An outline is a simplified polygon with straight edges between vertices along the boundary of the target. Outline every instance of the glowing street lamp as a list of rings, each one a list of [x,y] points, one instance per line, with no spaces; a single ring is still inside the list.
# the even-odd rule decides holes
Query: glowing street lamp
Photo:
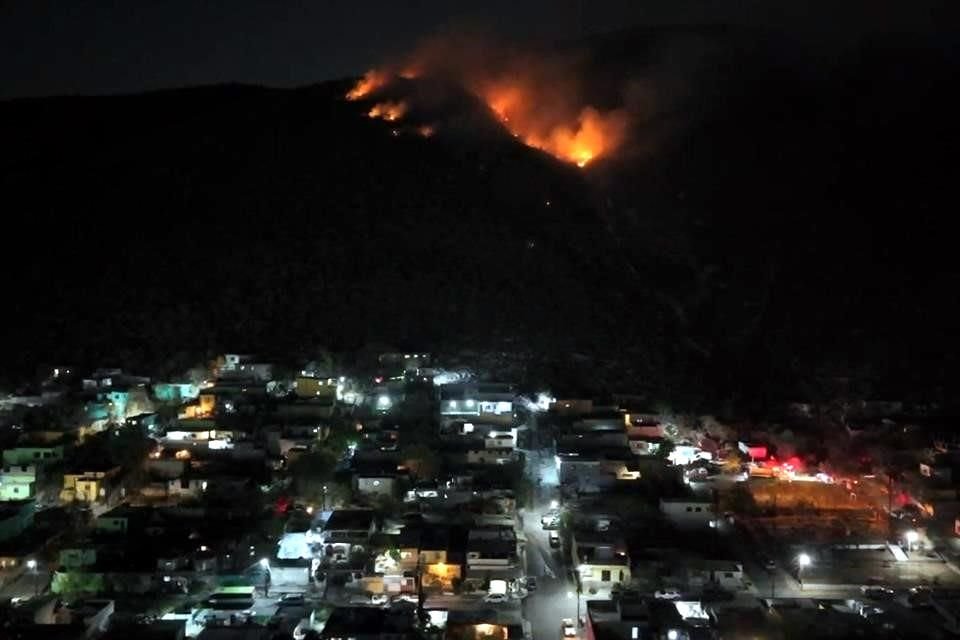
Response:
[[[31,574],[35,589],[35,596],[39,594],[39,583],[37,575],[37,569],[38,565],[36,560],[32,558],[27,560],[26,565]]]
[[[801,553],[797,556],[798,574],[798,581],[800,585],[800,589],[803,590],[802,576],[804,568],[808,567],[812,562],[811,557],[806,553]]]
[[[550,508],[553,509],[557,509],[559,506],[559,501],[555,499],[554,499],[550,501]]]
[[[910,530],[906,532],[905,537],[908,544],[908,551],[913,551],[914,545],[918,542],[920,537],[918,532],[914,530]]]

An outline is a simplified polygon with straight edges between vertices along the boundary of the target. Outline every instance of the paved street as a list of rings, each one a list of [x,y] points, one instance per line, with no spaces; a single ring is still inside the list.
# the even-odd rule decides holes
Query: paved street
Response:
[[[540,522],[541,516],[550,509],[550,501],[557,497],[558,479],[552,453],[543,447],[534,413],[529,417],[531,450],[526,452],[527,474],[535,484],[534,503],[524,514],[524,532],[527,538],[527,574],[536,577],[539,588],[524,600],[523,608],[525,616],[532,625],[534,640],[557,640],[560,636],[560,625],[563,618],[577,619],[577,598],[575,585],[569,580],[561,551],[550,548],[548,532],[543,529]],[[586,606],[581,602],[582,614]]]

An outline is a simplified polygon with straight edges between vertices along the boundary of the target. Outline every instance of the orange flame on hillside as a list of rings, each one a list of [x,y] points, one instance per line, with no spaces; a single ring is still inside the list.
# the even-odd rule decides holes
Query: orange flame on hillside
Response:
[[[622,110],[602,112],[592,107],[584,107],[573,121],[548,115],[540,111],[535,98],[529,95],[530,91],[521,84],[496,84],[480,95],[507,129],[528,146],[544,151],[559,159],[573,163],[582,168],[595,159],[616,149],[625,137],[628,121],[626,112]]]
[[[484,41],[440,39],[425,42],[411,57],[383,69],[368,71],[346,96],[352,100],[369,96],[400,78],[413,79],[425,76],[454,81],[483,101],[511,134],[529,146],[581,167],[613,153],[624,143],[629,127],[629,115],[626,108],[603,110],[584,101],[586,72],[576,59],[549,54],[535,55],[514,50]],[[369,111],[368,116],[394,121],[406,114],[408,103],[380,102]],[[431,135],[421,130],[423,137]]]
[[[390,78],[388,74],[378,70],[369,70],[346,95],[347,100],[358,100],[367,96],[380,88],[388,82]]]
[[[373,118],[380,118],[389,122],[394,122],[403,117],[407,110],[407,105],[403,102],[392,102],[388,101],[379,103],[373,106],[368,113],[368,117]]]

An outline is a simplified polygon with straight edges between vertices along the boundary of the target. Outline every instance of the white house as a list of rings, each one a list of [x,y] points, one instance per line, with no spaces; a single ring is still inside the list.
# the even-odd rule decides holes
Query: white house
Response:
[[[395,495],[397,481],[395,476],[387,475],[361,475],[359,474],[354,476],[355,490],[360,493],[369,496],[379,496],[390,497]]]
[[[496,423],[512,422],[516,395],[510,385],[497,383],[461,383],[441,385],[439,393],[441,419],[449,420],[476,417]]]
[[[660,498],[660,509],[664,516],[679,528],[688,529],[708,528],[715,519],[714,505],[709,499],[692,498]]]

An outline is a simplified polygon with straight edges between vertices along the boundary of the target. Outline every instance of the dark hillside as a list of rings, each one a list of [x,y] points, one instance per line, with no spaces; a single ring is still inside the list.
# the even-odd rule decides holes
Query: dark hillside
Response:
[[[430,345],[529,348],[552,356],[577,351],[618,361],[614,380],[681,403],[754,403],[798,395],[816,376],[854,373],[882,394],[949,389],[956,379],[959,268],[948,223],[954,214],[959,105],[951,84],[960,64],[946,50],[890,35],[825,60],[773,35],[707,29],[688,32],[630,32],[591,42],[597,80],[649,67],[648,81],[670,93],[669,108],[656,111],[638,129],[638,145],[584,173],[482,128],[424,137],[363,117],[363,106],[340,99],[349,83],[333,82],[289,91],[240,86],[205,87],[122,97],[22,100],[0,104],[0,178],[5,216],[5,310],[10,321],[0,344],[5,368],[12,372],[41,360],[89,363],[110,360],[150,367],[167,361],[171,352],[191,354],[240,346],[281,354],[318,345],[347,350],[374,341]],[[679,65],[674,87],[666,60]]]

